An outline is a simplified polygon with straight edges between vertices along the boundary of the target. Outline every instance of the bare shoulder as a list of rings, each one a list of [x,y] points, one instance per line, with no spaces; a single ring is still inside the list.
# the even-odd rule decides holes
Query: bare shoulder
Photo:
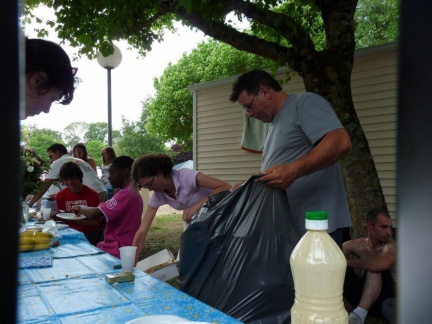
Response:
[[[359,239],[355,239],[344,242],[343,244],[349,246],[360,246],[365,244],[367,240],[366,238],[357,238]]]
[[[87,161],[90,166],[94,169],[96,170],[97,166],[95,161],[92,157],[88,157],[88,160]]]
[[[366,249],[366,238],[358,238],[360,239],[355,239],[347,241],[343,243],[343,252],[346,256],[348,254],[353,254],[357,256],[361,255]]]
[[[391,240],[383,246],[382,253],[385,254],[396,255],[396,242],[393,240]]]

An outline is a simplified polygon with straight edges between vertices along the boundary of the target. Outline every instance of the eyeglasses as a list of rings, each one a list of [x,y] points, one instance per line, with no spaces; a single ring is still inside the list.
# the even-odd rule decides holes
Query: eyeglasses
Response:
[[[253,110],[252,109],[253,102],[255,98],[258,94],[260,90],[260,88],[254,95],[251,100],[248,104],[242,106],[244,110],[245,110],[247,114],[248,113]]]
[[[142,186],[138,183],[138,186],[141,188],[147,189],[153,186],[154,180],[155,180],[155,176],[153,176],[152,180],[149,182]]]

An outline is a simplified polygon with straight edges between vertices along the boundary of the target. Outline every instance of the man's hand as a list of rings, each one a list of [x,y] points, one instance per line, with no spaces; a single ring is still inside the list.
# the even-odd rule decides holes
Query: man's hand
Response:
[[[281,165],[276,165],[260,173],[264,175],[260,177],[255,180],[257,182],[265,182],[269,185],[276,188],[281,189],[286,189],[290,187],[293,182],[297,179],[297,169],[293,163],[289,164]]]
[[[351,141],[345,129],[336,129],[326,134],[312,150],[297,160],[287,164],[279,165],[275,165],[261,173],[265,175],[256,180],[257,182],[262,181],[267,183],[267,184],[280,189],[287,189],[298,178],[324,168],[338,161],[342,156],[348,152],[351,147]]]

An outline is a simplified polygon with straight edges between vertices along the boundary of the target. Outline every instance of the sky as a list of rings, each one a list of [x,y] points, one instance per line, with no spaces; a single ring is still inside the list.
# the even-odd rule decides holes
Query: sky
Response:
[[[112,111],[112,126],[114,130],[120,130],[122,116],[129,120],[137,121],[142,113],[142,102],[149,96],[156,94],[153,85],[153,79],[162,75],[169,62],[176,63],[184,53],[189,53],[202,41],[206,39],[203,33],[193,31],[179,24],[176,34],[166,33],[163,43],[153,43],[152,49],[144,58],[139,56],[137,50],[128,50],[127,41],[115,42],[122,52],[122,61],[120,65],[111,71]],[[38,128],[48,128],[54,130],[61,131],[72,122],[83,121],[88,123],[103,122],[108,122],[107,71],[99,65],[96,59],[90,60],[82,56],[78,61],[72,61],[72,67],[78,67],[78,72],[76,76],[80,78],[81,82],[75,91],[73,101],[68,105],[64,105],[53,103],[48,114],[42,113],[37,116],[29,117],[23,121],[21,125],[34,125]],[[61,45],[72,59],[78,49],[68,46]],[[32,30],[35,26],[29,26],[24,33],[30,38],[37,38],[36,33]],[[47,7],[36,11],[39,15],[54,17]],[[50,32],[49,36],[45,39],[60,43],[54,32]]]

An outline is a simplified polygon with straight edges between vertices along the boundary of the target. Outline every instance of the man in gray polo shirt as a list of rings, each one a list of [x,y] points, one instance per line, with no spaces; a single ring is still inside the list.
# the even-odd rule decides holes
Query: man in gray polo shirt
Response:
[[[340,247],[343,242],[342,229],[352,224],[340,167],[338,161],[351,147],[351,142],[349,136],[341,124],[329,103],[322,97],[310,92],[289,95],[282,91],[280,84],[268,73],[262,70],[253,70],[239,76],[233,85],[233,90],[229,100],[233,102],[238,102],[245,110],[248,116],[269,124],[264,146],[261,170],[263,176],[255,180],[265,182],[271,186],[286,190],[295,226],[301,236],[306,232],[305,225],[305,211],[324,210],[328,212],[329,232]]]

